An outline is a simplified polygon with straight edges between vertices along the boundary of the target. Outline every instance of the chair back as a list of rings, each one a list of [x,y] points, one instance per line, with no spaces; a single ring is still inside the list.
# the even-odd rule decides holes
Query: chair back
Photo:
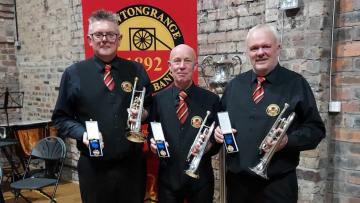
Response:
[[[31,156],[35,156],[39,158],[46,159],[54,160],[62,158],[65,159],[66,157],[66,148],[65,144],[62,139],[58,137],[50,136],[51,137],[46,137],[42,139],[38,142],[36,143],[31,152]]]

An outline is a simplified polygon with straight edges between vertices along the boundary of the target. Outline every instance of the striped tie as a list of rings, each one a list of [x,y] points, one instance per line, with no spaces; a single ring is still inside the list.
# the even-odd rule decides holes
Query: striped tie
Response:
[[[179,104],[176,112],[179,119],[181,123],[184,123],[188,115],[188,108],[186,103],[185,100],[187,96],[188,95],[184,92],[182,90],[179,94]]]
[[[114,83],[113,78],[110,73],[111,67],[110,65],[105,65],[105,69],[104,80],[105,85],[107,86],[109,90],[112,90],[114,87]]]
[[[264,90],[262,86],[262,84],[265,80],[265,78],[263,77],[257,77],[257,85],[255,89],[254,90],[253,95],[253,99],[256,104],[264,97]]]

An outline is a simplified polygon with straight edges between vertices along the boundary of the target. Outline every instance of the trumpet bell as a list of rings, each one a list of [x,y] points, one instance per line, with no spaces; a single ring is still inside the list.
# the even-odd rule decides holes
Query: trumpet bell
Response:
[[[258,165],[252,168],[249,167],[249,169],[258,175],[265,179],[270,179],[267,176],[267,168],[261,161]]]
[[[141,143],[145,142],[147,138],[146,135],[143,134],[143,133],[135,131],[130,131],[126,133],[125,132],[125,137],[129,140],[133,142],[140,143]]]
[[[183,172],[191,177],[198,179],[200,178],[200,176],[196,174],[195,173],[193,170],[189,169],[190,170],[183,170],[185,171]]]

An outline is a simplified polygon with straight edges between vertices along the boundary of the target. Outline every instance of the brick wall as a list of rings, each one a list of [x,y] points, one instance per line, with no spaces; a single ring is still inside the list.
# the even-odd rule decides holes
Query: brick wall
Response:
[[[337,5],[335,37],[335,55],[336,59],[333,63],[333,68],[332,99],[336,101],[341,101],[342,105],[342,110],[340,114],[331,116],[333,129],[331,135],[329,155],[330,159],[328,181],[328,202],[360,202],[360,122],[360,88],[360,17],[360,1],[356,0],[340,0]]]
[[[4,93],[7,87],[10,92],[19,92],[19,73],[18,69],[16,65],[16,57],[15,53],[14,42],[16,34],[15,30],[14,11],[14,5],[13,0],[0,0],[0,95]],[[9,121],[17,121],[21,120],[21,114],[19,109],[12,109],[8,110],[9,116]],[[3,109],[0,112],[0,123],[6,123],[6,117]],[[2,96],[0,99],[0,106],[3,107],[4,98]]]
[[[66,68],[75,62],[84,59],[84,44],[82,26],[82,15],[81,0],[41,0],[33,1],[28,0],[26,1],[18,1],[17,7],[19,31],[19,40],[23,43],[17,54],[18,65],[20,76],[20,89],[25,92],[24,105],[24,109],[22,113],[22,119],[27,120],[50,119],[58,96],[58,89],[62,74]],[[66,162],[67,167],[64,168],[63,178],[71,179],[77,181],[77,173],[74,167],[76,167],[79,154],[76,148],[74,140],[66,139],[68,154],[68,158]]]
[[[327,111],[329,96],[328,92],[329,82],[328,72],[330,63],[330,50],[331,16],[332,6],[331,1],[314,1],[304,0],[299,11],[295,16],[283,18],[283,12],[279,10],[279,0],[227,0],[223,1],[209,0],[198,0],[198,45],[199,61],[200,65],[205,55],[212,55],[216,62],[219,58],[221,54],[226,54],[229,58],[235,55],[240,55],[244,64],[241,71],[242,73],[252,68],[246,56],[246,44],[245,42],[248,30],[252,27],[260,23],[266,23],[275,26],[283,36],[282,50],[280,60],[282,65],[290,69],[303,75],[309,82],[315,95],[320,112],[326,126],[328,122],[328,115]],[[297,170],[299,185],[299,202],[326,202],[326,181],[327,171],[325,170],[328,163],[327,155],[328,141],[326,139],[322,141],[317,149],[301,153],[300,164]],[[199,67],[199,84],[204,87],[206,86],[204,79],[208,80],[213,71],[209,67],[205,69],[205,77],[201,72]],[[219,186],[218,181],[216,183],[215,202],[218,202],[218,190]],[[216,158],[213,162],[214,167],[218,167],[218,161]],[[214,170],[217,177],[218,177],[218,170]],[[237,68],[235,73],[239,73],[239,68]]]

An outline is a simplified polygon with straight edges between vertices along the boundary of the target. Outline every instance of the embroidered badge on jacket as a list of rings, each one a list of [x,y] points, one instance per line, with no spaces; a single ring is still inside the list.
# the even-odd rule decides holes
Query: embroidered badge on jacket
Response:
[[[131,92],[132,90],[132,84],[129,82],[126,81],[121,84],[121,88],[126,92]]]
[[[280,110],[279,106],[276,104],[271,104],[267,107],[266,112],[269,116],[275,116],[279,114]]]
[[[195,128],[199,128],[200,127],[202,122],[202,118],[199,116],[194,116],[191,120],[191,125]]]

